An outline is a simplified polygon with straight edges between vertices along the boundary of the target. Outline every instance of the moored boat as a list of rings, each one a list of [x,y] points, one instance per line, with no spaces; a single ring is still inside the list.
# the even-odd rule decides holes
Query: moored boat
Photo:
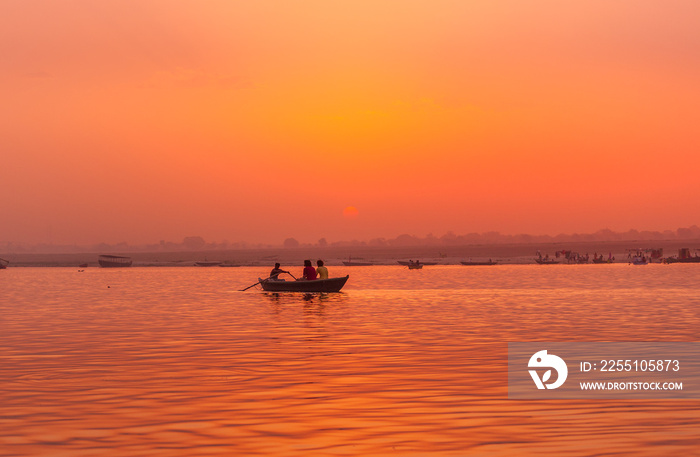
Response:
[[[207,267],[219,266],[223,263],[219,261],[210,261],[204,260],[206,261],[199,261],[195,262],[194,266]]]
[[[0,258],[0,269],[6,269],[9,264],[9,261],[4,259]]]
[[[684,259],[672,258],[665,259],[666,264],[667,263],[700,263],[700,257],[697,256],[693,257]]]
[[[259,283],[265,291],[278,292],[339,292],[348,280],[349,275],[336,278],[309,280],[284,281],[265,279],[258,279]]]
[[[115,268],[128,267],[132,266],[132,260],[130,257],[113,255],[98,255],[98,262],[101,267],[108,268]]]
[[[490,258],[489,261],[463,261],[459,262],[463,265],[468,266],[493,265],[497,265],[497,262],[493,262]]]
[[[418,261],[414,262],[411,260],[407,261],[397,261],[400,265],[407,266],[409,266],[414,263],[420,263],[420,264],[429,266],[432,265],[436,265],[439,263],[435,262],[420,262]]]
[[[609,264],[614,263],[614,258],[603,259],[601,255],[601,258],[594,258],[592,262],[595,264]]]
[[[559,261],[547,259],[537,258],[535,260],[538,264],[547,265],[559,264]]]
[[[346,266],[371,266],[375,264],[368,262],[356,261],[352,260],[352,256],[351,258],[350,256],[348,261],[343,261],[342,263]]]
[[[696,251],[694,256],[690,254],[690,248],[681,248],[677,257],[672,257],[664,259],[665,263],[700,263],[700,256],[698,256]]]
[[[628,263],[634,265],[647,265],[651,260],[650,256],[646,255],[648,250],[636,249],[638,250],[629,250],[628,259]]]

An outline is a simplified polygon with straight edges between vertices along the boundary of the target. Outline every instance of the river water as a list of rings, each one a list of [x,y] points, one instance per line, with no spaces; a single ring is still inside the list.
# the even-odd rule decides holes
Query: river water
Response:
[[[413,271],[400,267],[331,267],[331,276],[351,275],[342,293],[321,295],[271,294],[255,289],[239,291],[267,274],[270,268],[131,268],[127,269],[11,268],[0,272],[0,455],[92,456],[97,455],[159,456],[260,455],[350,456],[677,455],[700,455],[700,400],[610,400],[524,401],[507,399],[507,342],[534,341],[700,341],[700,265],[612,265],[511,265],[478,267],[436,266]]]

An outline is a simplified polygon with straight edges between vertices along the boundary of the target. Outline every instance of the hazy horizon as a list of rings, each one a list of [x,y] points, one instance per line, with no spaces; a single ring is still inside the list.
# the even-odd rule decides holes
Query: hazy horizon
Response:
[[[640,231],[633,229],[623,232],[615,232],[608,229],[602,229],[592,233],[580,233],[549,235],[515,234],[515,235],[496,232],[457,234],[450,232],[438,236],[431,234],[422,237],[403,233],[397,237],[387,238],[380,237],[362,240],[329,240],[324,237],[314,242],[300,241],[293,237],[289,237],[279,243],[253,243],[245,241],[209,240],[199,236],[188,236],[181,240],[161,240],[157,243],[133,244],[127,242],[61,245],[41,243],[35,244],[23,244],[8,242],[0,242],[0,253],[13,251],[41,253],[60,252],[94,252],[112,250],[118,250],[136,252],[200,251],[215,250],[301,248],[342,248],[385,247],[389,248],[410,247],[451,247],[477,245],[534,244],[564,243],[655,242],[665,241],[675,242],[700,240],[700,227],[694,225],[690,227],[661,231]]]

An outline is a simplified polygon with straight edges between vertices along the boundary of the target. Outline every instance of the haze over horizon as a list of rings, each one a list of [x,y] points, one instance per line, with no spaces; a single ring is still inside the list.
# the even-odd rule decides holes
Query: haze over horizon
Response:
[[[60,2],[7,0],[0,7],[0,181],[5,189],[0,195],[0,244],[148,244],[194,236],[220,241],[278,244],[290,236],[303,243],[344,240],[490,232],[541,235],[637,230],[662,231],[698,225],[700,144],[696,123],[700,116],[700,3],[688,0],[661,4],[650,0],[582,3],[499,1],[485,3],[452,0],[361,2],[319,0],[197,3],[182,0],[123,3],[113,0]]]
[[[289,237],[278,243],[250,243],[245,241],[209,240],[199,236],[188,236],[181,240],[161,240],[157,243],[138,245],[131,244],[124,241],[112,244],[106,243],[59,245],[42,243],[33,245],[12,243],[0,243],[0,253],[27,253],[112,252],[164,252],[238,250],[257,249],[279,249],[312,248],[316,249],[337,248],[378,248],[435,247],[449,248],[470,246],[527,245],[571,244],[606,244],[610,243],[635,244],[635,248],[640,248],[639,243],[648,243],[665,244],[690,243],[692,251],[700,251],[694,243],[700,242],[700,227],[694,225],[690,227],[661,231],[643,231],[631,230],[623,232],[614,232],[608,229],[604,229],[591,233],[560,234],[556,235],[506,234],[495,232],[460,234],[449,232],[439,236],[429,234],[423,237],[408,234],[404,234],[391,238],[380,237],[367,240],[328,240],[324,237],[314,242],[300,242],[295,238]]]

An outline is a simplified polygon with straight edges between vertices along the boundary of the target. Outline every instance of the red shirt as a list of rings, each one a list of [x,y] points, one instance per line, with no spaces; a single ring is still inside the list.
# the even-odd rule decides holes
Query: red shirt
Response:
[[[303,277],[304,277],[309,280],[313,280],[317,279],[317,275],[316,271],[313,267],[309,266],[310,267],[304,267],[303,272]]]

